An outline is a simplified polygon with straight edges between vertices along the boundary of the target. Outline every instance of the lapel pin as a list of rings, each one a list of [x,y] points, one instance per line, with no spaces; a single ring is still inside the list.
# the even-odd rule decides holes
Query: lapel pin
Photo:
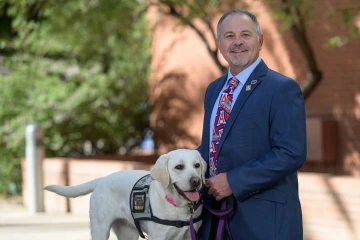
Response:
[[[251,84],[256,84],[257,82],[257,80],[253,80],[252,79]]]
[[[246,85],[246,91],[250,91],[251,89],[251,85]]]

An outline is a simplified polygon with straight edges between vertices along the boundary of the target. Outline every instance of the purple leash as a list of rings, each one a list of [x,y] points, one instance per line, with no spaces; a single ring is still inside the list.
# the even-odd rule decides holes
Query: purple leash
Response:
[[[203,205],[210,213],[218,217],[219,221],[217,229],[216,240],[221,240],[221,237],[224,225],[225,225],[227,232],[228,235],[230,239],[231,240],[232,238],[228,224],[227,217],[233,210],[234,202],[234,198],[231,194],[226,200],[222,200],[221,205],[221,210],[214,210],[204,204]],[[193,214],[196,209],[202,204],[202,200],[201,198],[198,202],[193,205],[190,209],[191,214],[190,221],[190,228],[191,238],[192,240],[196,240],[197,238],[196,232],[193,225]],[[227,209],[227,203],[229,203],[229,207]]]
[[[227,218],[226,216],[222,216],[219,221],[217,230],[216,239],[219,240],[221,239],[222,231],[224,224],[226,224],[226,228],[228,232],[230,239],[230,240],[232,239],[229,229],[228,225]],[[226,202],[224,201],[222,201],[221,205],[221,209],[226,209]],[[228,214],[232,211],[232,207],[231,209],[228,210],[231,210]]]
[[[197,238],[196,232],[194,228],[193,221],[193,214],[202,203],[202,199],[199,199],[199,201],[193,205],[190,209],[191,214],[190,221],[190,228],[191,238],[192,240],[196,240]]]
[[[227,232],[228,235],[230,239],[231,240],[232,238],[228,224],[227,217],[233,210],[233,204],[234,200],[232,195],[225,200],[222,200],[221,203],[221,210],[214,210],[209,207],[205,205],[204,205],[210,213],[211,213],[219,218],[219,222],[218,224],[216,236],[216,240],[221,240],[221,237],[224,226],[225,225]],[[229,203],[229,207],[227,209],[227,203]]]

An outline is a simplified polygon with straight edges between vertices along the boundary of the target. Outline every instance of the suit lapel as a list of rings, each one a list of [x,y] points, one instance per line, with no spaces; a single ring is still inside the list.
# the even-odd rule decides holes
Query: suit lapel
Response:
[[[219,149],[218,151],[220,152],[222,145],[232,126],[237,116],[248,98],[255,90],[262,80],[260,77],[266,74],[268,70],[268,68],[262,59],[261,61],[249,77],[245,84],[242,88],[240,93],[232,109],[219,143]]]
[[[214,93],[211,98],[211,101],[209,106],[211,107],[210,116],[211,118],[211,115],[213,108],[215,105],[215,104],[218,105],[218,103],[216,103],[216,101],[225,83],[227,78],[227,74],[226,74],[220,78],[220,81],[218,81],[216,86],[214,86],[215,88]]]

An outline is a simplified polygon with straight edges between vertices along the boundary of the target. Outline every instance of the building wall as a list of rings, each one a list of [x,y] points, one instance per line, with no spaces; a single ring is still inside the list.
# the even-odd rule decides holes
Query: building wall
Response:
[[[155,8],[149,12],[149,18],[154,27],[152,71],[153,73],[150,84],[150,100],[152,108],[150,122],[155,134],[155,143],[159,153],[165,152],[171,149],[184,147],[195,148],[200,143],[203,117],[203,101],[206,88],[210,82],[221,76],[221,73],[209,56],[203,43],[191,28],[179,25],[178,19],[159,13]],[[334,161],[313,162],[310,158],[302,170],[339,174],[345,174],[360,176],[360,70],[360,40],[356,39],[339,48],[331,48],[325,47],[325,42],[332,36],[339,34],[345,34],[345,30],[339,17],[329,17],[328,13],[331,7],[353,6],[357,0],[319,0],[314,3],[313,19],[308,26],[308,36],[320,69],[323,74],[322,82],[306,101],[307,116],[327,120],[336,120],[335,130],[337,139],[331,147],[336,149],[336,156]],[[283,74],[293,78],[301,84],[305,78],[306,71],[303,57],[289,31],[279,32],[279,24],[273,17],[267,6],[261,1],[247,1],[250,10],[257,15],[264,34],[264,45],[260,55],[269,67]],[[209,38],[209,33],[205,31],[200,22],[194,22]],[[220,16],[213,21],[214,28],[218,20]],[[356,20],[360,28],[360,15]],[[215,43],[211,42],[213,48]]]
[[[312,40],[311,42],[315,50],[316,57],[318,61],[320,69],[323,71],[324,77],[323,81],[307,101],[307,115],[315,116],[330,117],[338,121],[339,139],[338,143],[339,151],[339,159],[335,169],[335,173],[344,174],[360,175],[360,107],[360,38],[352,41],[342,47],[330,49],[323,46],[327,39],[335,34],[345,34],[341,19],[337,18],[331,18],[326,23],[327,15],[325,10],[329,6],[327,1],[322,0],[316,7],[316,21],[310,26],[308,35]],[[357,1],[345,1],[338,0],[329,2],[335,7],[349,7]],[[357,18],[358,26],[360,27],[359,16]]]

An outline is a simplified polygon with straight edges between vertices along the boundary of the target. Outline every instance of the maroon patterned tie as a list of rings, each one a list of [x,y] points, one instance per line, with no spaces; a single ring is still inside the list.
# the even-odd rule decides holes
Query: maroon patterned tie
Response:
[[[218,174],[218,166],[217,161],[218,149],[221,136],[225,127],[227,121],[228,121],[231,109],[231,105],[234,91],[239,84],[239,80],[234,77],[232,77],[229,81],[228,85],[221,95],[216,115],[214,125],[210,147],[209,171],[210,177],[212,177]]]

